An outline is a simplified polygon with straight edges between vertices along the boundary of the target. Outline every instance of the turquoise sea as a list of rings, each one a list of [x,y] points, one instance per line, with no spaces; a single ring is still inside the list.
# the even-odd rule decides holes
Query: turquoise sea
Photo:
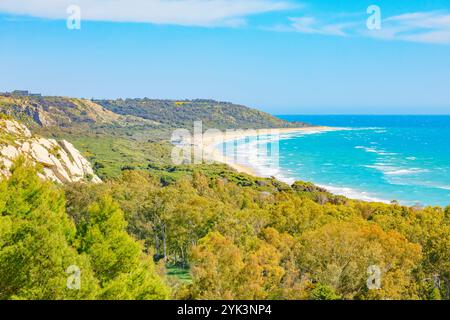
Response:
[[[450,116],[359,116],[347,115],[331,116],[292,115],[279,117],[289,121],[303,121],[312,124],[347,128],[347,130],[305,134],[299,133],[282,135],[279,141],[279,166],[277,170],[270,170],[264,167],[267,163],[263,160],[251,159],[252,154],[248,155],[245,165],[251,165],[261,174],[275,176],[288,182],[296,180],[310,181],[326,188],[331,192],[369,201],[381,201],[388,202],[395,200],[407,205],[450,205]],[[249,142],[241,141],[243,145]]]

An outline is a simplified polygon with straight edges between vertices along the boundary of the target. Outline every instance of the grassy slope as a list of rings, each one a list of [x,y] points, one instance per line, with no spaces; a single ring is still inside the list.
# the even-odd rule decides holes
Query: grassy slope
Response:
[[[167,271],[166,275],[169,277],[172,277],[182,282],[187,283],[191,283],[192,281],[192,277],[188,268],[184,268],[173,266],[169,267],[167,267]]]

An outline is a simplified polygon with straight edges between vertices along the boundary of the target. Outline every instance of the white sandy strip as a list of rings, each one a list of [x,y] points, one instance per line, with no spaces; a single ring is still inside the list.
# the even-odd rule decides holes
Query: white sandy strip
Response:
[[[225,142],[236,140],[244,139],[248,137],[254,137],[271,135],[275,135],[301,133],[307,134],[330,131],[345,130],[344,128],[336,128],[330,127],[319,126],[315,127],[290,128],[270,129],[244,130],[228,130],[225,132],[211,130],[206,132],[203,136],[202,147],[204,159],[208,161],[225,163],[239,172],[255,176],[259,176],[251,166],[235,162],[233,159],[229,159],[218,150],[217,146]]]

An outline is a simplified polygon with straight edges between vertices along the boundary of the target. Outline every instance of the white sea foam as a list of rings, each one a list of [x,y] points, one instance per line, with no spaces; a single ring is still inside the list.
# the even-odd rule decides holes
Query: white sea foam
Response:
[[[381,171],[384,175],[393,176],[408,175],[420,173],[429,172],[429,170],[420,168],[402,168],[394,166],[383,164],[385,163],[377,163],[374,165],[364,165],[364,167],[375,169]]]
[[[358,131],[377,130],[380,131],[384,131],[387,129],[383,127],[355,127],[353,128],[346,128],[347,130]]]
[[[277,159],[271,157],[266,154],[264,146],[278,141],[279,140],[287,140],[304,135],[322,133],[322,131],[312,131],[295,132],[287,134],[275,135],[261,135],[256,138],[231,139],[225,142],[231,146],[230,155],[226,155],[230,161],[249,167],[259,176],[266,177],[275,177],[279,180],[289,184],[295,183],[296,179],[289,176],[289,170],[282,172],[279,167]],[[287,155],[290,159],[294,154],[294,153],[290,153]],[[277,155],[282,158],[286,157],[284,154],[283,156]],[[290,162],[290,164],[295,164],[295,162]],[[236,144],[232,143],[237,140]],[[216,146],[220,148],[220,144]],[[302,164],[296,164],[300,166]]]
[[[383,199],[382,199],[370,194],[370,193],[364,191],[360,191],[352,188],[346,187],[339,187],[330,185],[326,185],[318,184],[318,186],[323,188],[334,194],[341,195],[345,196],[352,199],[356,199],[371,202],[377,202],[388,203],[391,201]]]
[[[407,175],[414,174],[418,173],[429,172],[429,170],[416,168],[411,168],[409,169],[401,169],[390,171],[385,172],[386,175]]]
[[[369,153],[373,153],[384,156],[393,155],[397,155],[397,153],[388,152],[382,149],[381,150],[374,147],[358,146],[353,147],[356,149],[361,149]]]
[[[450,190],[450,185],[446,185],[431,183],[423,183],[420,185],[432,188],[440,189],[445,190]]]
[[[436,184],[435,182],[416,180],[412,180],[414,181],[408,180],[397,179],[395,180],[389,180],[390,184],[404,186],[419,186],[428,188],[446,190],[450,190],[450,185]]]
[[[355,149],[361,149],[367,152],[372,153],[378,153],[378,152],[375,148],[362,146],[355,146]]]
[[[257,175],[265,177],[275,177],[279,180],[289,184],[293,183],[298,179],[293,176],[298,176],[298,171],[289,169],[282,170],[277,166],[273,166],[272,160],[267,155],[260,153],[259,144],[265,144],[279,140],[286,140],[308,134],[318,134],[322,131],[310,131],[288,134],[283,134],[277,137],[269,135],[263,136],[259,136],[258,139],[240,139],[234,147],[236,155],[236,163],[250,167]],[[334,194],[345,196],[349,198],[372,202],[378,202],[389,203],[390,200],[383,199],[369,192],[363,191],[348,187],[328,185],[319,185]],[[393,166],[389,164],[389,158],[385,158],[386,161],[378,162],[371,166],[365,166],[383,172],[386,176],[391,177],[402,176],[416,173],[425,172],[426,170],[418,168],[404,168]],[[364,150],[365,152],[372,153],[382,156],[395,155],[382,149],[377,148],[373,142],[370,147],[362,146],[357,146],[354,148]],[[295,162],[289,161],[289,165],[303,166],[301,163],[295,164]],[[359,128],[356,130],[372,130],[377,128]],[[287,158],[290,158],[295,154],[289,153]],[[333,165],[328,162],[323,165]]]
[[[270,164],[270,157],[265,157],[258,153],[258,142],[251,142],[244,147],[243,145],[238,145],[237,149],[243,148],[244,151],[238,152],[241,154],[240,163],[252,168],[257,175],[265,177],[275,177],[279,180],[288,184],[294,183],[297,179],[288,175],[293,171],[289,169],[284,172],[279,168],[271,167]],[[349,198],[372,202],[378,202],[389,203],[389,201],[375,196],[367,192],[361,191],[347,187],[338,187],[330,185],[319,185],[334,194],[345,196]],[[331,165],[331,163],[326,163],[327,165]],[[299,163],[298,166],[303,165]]]

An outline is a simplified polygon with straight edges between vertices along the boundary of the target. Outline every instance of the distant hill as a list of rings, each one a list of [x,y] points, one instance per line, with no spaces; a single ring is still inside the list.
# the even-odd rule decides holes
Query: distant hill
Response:
[[[42,127],[52,127],[76,129],[78,127],[97,128],[120,127],[144,129],[192,128],[194,121],[202,121],[205,128],[232,129],[236,128],[245,129],[301,127],[307,124],[298,122],[294,123],[285,121],[261,111],[232,103],[209,100],[185,100],[181,101],[144,99],[92,100],[75,98],[42,96],[38,95],[29,95],[25,94],[0,94],[0,112],[14,117],[26,122],[36,124]]]
[[[231,129],[235,128],[246,129],[300,127],[307,125],[304,123],[293,123],[282,120],[264,112],[243,106],[227,102],[222,102],[211,100],[184,100],[180,101],[172,100],[156,100],[144,98],[144,99],[95,100],[95,102],[107,109],[121,115],[132,115],[155,121],[171,127],[192,127],[194,121],[203,121],[203,128]]]
[[[109,124],[124,125],[130,125],[138,123],[147,124],[154,124],[144,119],[131,116],[121,116],[89,100],[85,99],[31,95],[22,95],[0,94],[0,112],[27,122],[31,122],[42,127],[48,127],[73,128],[81,125],[94,126],[99,126]]]

